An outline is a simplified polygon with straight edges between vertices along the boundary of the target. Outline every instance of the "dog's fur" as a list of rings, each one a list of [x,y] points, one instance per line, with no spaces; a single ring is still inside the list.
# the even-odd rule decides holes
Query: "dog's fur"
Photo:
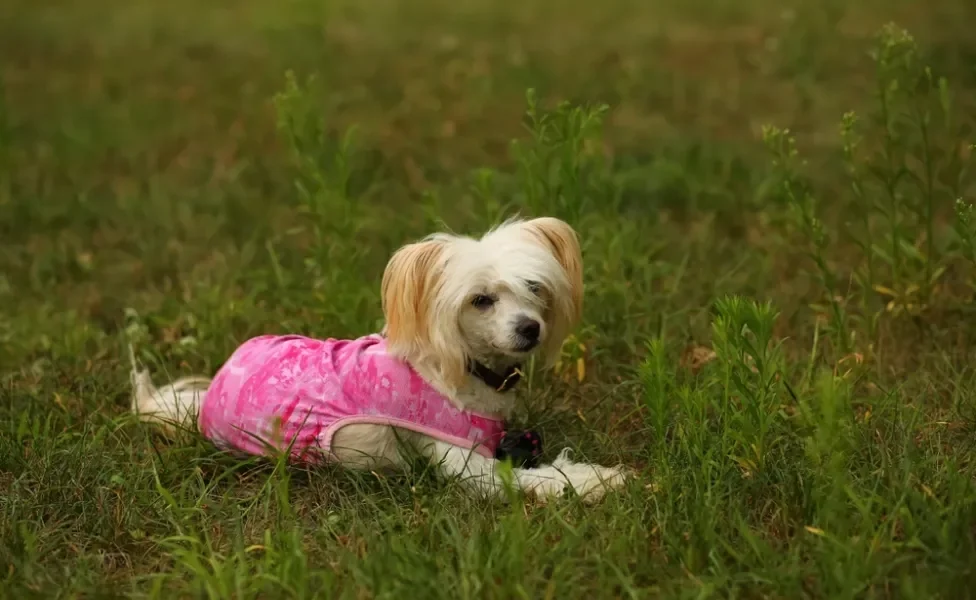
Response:
[[[581,254],[575,230],[554,217],[528,220],[511,220],[484,235],[480,240],[440,233],[400,248],[389,261],[382,280],[382,300],[388,351],[411,364],[418,374],[460,408],[508,417],[513,410],[514,394],[497,392],[468,371],[469,360],[475,360],[500,373],[523,361],[538,348],[550,364],[557,359],[563,341],[580,318],[583,294]],[[331,452],[340,463],[351,468],[372,469],[403,466],[405,458],[400,446],[403,440],[439,466],[446,475],[457,476],[472,491],[498,498],[505,496],[496,460],[410,431],[374,424],[350,424],[336,431]],[[590,502],[625,482],[625,469],[572,462],[564,450],[552,464],[533,469],[513,469],[513,485],[543,501],[571,489]],[[199,404],[210,381],[199,377],[183,379],[156,390],[146,371],[133,370],[133,409],[143,420],[172,425],[195,426]],[[539,325],[538,340],[521,334],[517,327],[533,321]]]

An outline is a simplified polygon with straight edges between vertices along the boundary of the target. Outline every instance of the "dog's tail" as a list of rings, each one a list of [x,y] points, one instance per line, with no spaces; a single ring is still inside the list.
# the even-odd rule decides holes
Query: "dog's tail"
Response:
[[[131,344],[128,349],[130,364],[130,381],[132,388],[131,410],[142,421],[160,423],[171,432],[176,428],[195,427],[201,401],[210,384],[210,379],[203,377],[189,377],[181,379],[157,389],[153,383],[148,369],[140,369]]]

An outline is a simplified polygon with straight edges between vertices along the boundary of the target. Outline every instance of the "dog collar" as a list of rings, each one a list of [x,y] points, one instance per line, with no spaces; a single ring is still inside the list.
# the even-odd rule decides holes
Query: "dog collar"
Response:
[[[494,371],[480,362],[474,361],[469,361],[469,372],[476,377],[480,379],[486,384],[497,392],[504,393],[514,388],[520,380],[522,374],[521,369],[521,365],[517,364],[510,367],[502,373]]]

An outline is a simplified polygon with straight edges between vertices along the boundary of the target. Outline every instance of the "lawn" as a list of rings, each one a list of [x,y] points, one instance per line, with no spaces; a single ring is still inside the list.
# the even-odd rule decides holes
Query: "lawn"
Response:
[[[966,0],[754,1],[504,0],[150,2],[6,0],[0,25],[0,598],[601,598],[606,597],[971,598],[976,580],[976,211],[972,143],[976,141],[976,4]],[[255,334],[289,332],[324,337],[360,336],[380,328],[379,282],[386,260],[397,247],[438,229],[477,234],[514,213],[560,216],[578,229],[585,254],[585,316],[554,372],[533,365],[519,395],[519,420],[543,431],[550,460],[566,445],[589,462],[630,464],[639,477],[594,507],[570,497],[545,505],[516,497],[506,504],[480,500],[421,464],[404,473],[351,473],[332,467],[314,471],[224,456],[190,432],[171,441],[129,417],[128,343],[161,383],[177,375],[212,374],[239,343]]]

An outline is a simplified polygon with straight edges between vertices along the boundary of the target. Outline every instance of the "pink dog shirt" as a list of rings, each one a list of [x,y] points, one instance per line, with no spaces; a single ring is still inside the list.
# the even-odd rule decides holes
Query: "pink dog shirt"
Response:
[[[352,340],[318,340],[300,336],[260,336],[246,342],[236,350],[216,375],[202,401],[198,423],[201,433],[220,447],[255,454],[265,454],[269,446],[284,452],[291,444],[291,457],[314,462],[317,450],[328,454],[334,433],[343,426],[354,423],[390,425],[417,432],[492,457],[503,434],[503,423],[499,419],[459,409],[422,379],[407,363],[387,353],[385,338],[375,334]]]

